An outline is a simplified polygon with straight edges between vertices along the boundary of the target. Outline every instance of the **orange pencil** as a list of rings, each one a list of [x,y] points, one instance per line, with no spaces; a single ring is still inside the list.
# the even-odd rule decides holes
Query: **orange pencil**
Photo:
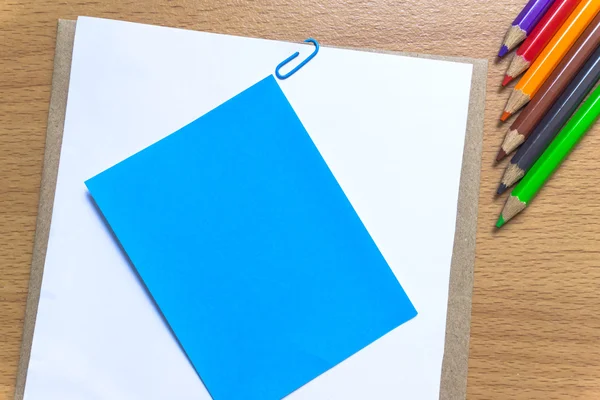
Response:
[[[508,101],[503,114],[500,120],[505,120],[530,101],[553,71],[562,59],[600,10],[600,0],[583,0],[573,12],[545,48],[521,80],[515,87]]]

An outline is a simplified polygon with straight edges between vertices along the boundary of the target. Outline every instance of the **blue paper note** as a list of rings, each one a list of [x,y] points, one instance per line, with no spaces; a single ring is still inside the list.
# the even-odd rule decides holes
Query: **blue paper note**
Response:
[[[416,311],[273,77],[269,76],[178,131],[87,181],[86,185],[214,400],[279,400],[416,315]]]

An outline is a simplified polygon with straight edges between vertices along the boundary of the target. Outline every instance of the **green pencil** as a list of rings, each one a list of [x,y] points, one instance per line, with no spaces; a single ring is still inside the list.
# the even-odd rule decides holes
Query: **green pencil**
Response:
[[[527,206],[562,162],[592,126],[600,114],[600,86],[598,86],[565,126],[516,187],[508,198],[496,225],[499,228],[527,207]]]

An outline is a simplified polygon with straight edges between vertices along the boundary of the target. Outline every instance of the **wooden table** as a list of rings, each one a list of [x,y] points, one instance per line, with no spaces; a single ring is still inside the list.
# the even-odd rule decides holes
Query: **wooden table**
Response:
[[[498,88],[508,60],[496,63],[495,55],[505,31],[525,0],[360,0],[285,1],[281,0],[150,0],[144,4],[139,0],[0,0],[0,399],[12,399],[20,345],[37,208],[50,89],[57,18],[75,19],[80,14],[214,32],[296,41],[312,36],[325,45],[346,46],[483,58],[490,60],[475,275],[468,395],[469,399],[600,399],[600,184],[600,164],[596,156],[600,151],[600,127],[590,133],[530,208],[497,234],[492,228],[505,199],[496,199],[493,193],[504,168],[494,166],[493,160],[506,128],[497,122],[509,92]]]

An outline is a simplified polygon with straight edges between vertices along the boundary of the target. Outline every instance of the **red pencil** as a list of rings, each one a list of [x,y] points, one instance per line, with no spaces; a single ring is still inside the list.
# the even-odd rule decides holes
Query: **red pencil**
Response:
[[[505,86],[522,73],[528,69],[533,62],[539,55],[552,38],[569,16],[581,0],[557,0],[552,6],[518,50],[507,71],[502,85]]]

